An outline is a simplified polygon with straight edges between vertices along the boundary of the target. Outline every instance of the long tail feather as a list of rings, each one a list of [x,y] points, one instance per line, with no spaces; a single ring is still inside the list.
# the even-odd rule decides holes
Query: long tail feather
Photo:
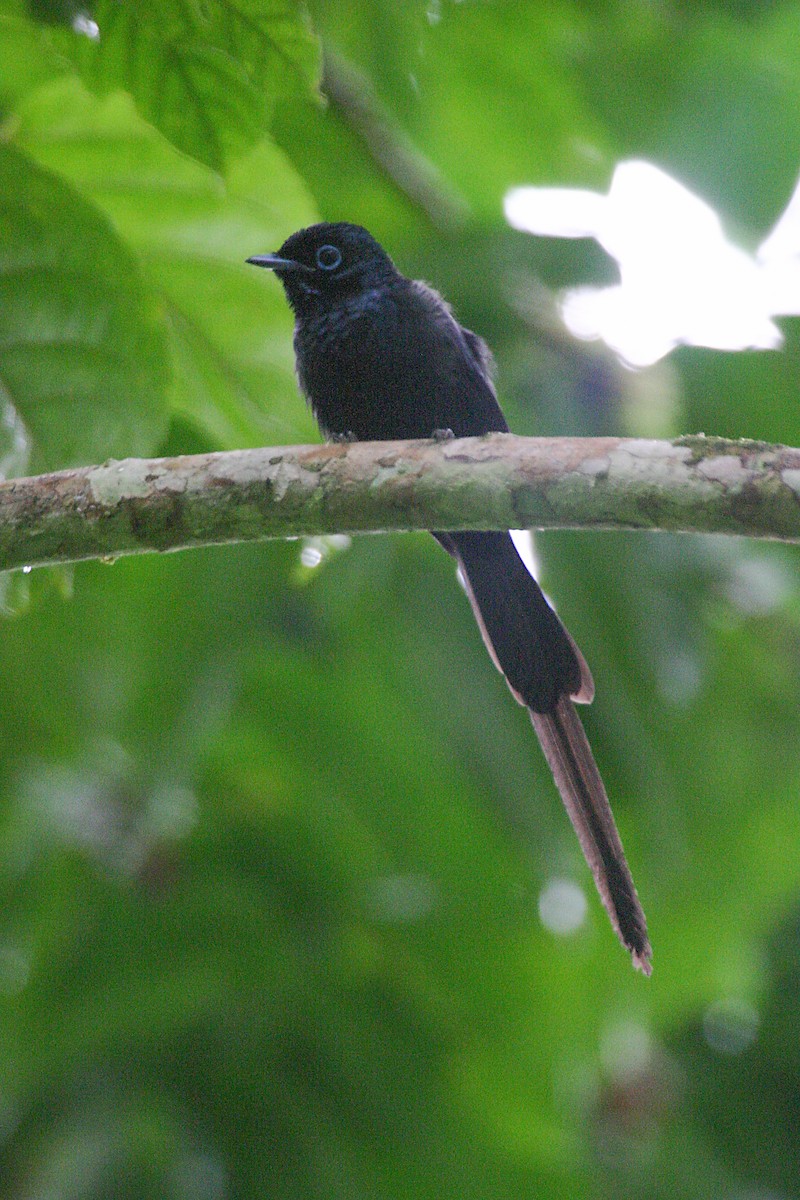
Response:
[[[526,707],[614,929],[632,956],[633,964],[649,976],[651,952],[644,916],[611,811],[607,795],[573,702],[590,702],[595,688],[586,662],[519,557],[509,534],[485,532],[434,534],[459,563],[473,611],[489,653],[518,701]]]
[[[647,975],[651,973],[651,947],[648,939],[645,918],[625,856],[604,786],[580,720],[569,697],[563,696],[551,713],[530,712],[532,722],[601,897],[612,924],[621,941],[631,953],[634,965]]]

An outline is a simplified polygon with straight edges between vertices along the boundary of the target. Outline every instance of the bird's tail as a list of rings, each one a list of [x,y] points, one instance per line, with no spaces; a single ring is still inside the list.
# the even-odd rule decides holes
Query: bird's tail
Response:
[[[621,941],[631,953],[634,965],[647,975],[651,973],[651,949],[647,933],[645,918],[625,856],[605,790],[581,722],[570,697],[562,696],[551,713],[530,712],[532,722],[605,907]]]
[[[518,555],[509,534],[495,532],[435,533],[436,538],[458,561],[472,607],[489,652],[518,701],[529,709],[531,720],[613,926],[638,968],[649,975],[651,950],[645,920],[601,778],[573,701],[590,703],[595,688],[586,662]]]

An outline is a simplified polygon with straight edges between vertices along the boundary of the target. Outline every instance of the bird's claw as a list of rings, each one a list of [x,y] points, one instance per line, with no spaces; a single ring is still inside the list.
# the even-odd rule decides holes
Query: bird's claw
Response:
[[[441,428],[439,429],[434,429],[432,433],[432,438],[434,441],[439,443],[454,440],[455,434],[451,428]]]

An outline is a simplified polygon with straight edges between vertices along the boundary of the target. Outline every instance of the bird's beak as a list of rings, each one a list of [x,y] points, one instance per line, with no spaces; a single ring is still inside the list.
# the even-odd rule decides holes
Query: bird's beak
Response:
[[[250,264],[269,269],[275,270],[279,272],[306,271],[310,269],[303,264],[291,259],[287,259],[275,254],[268,254],[249,257],[246,262]]]

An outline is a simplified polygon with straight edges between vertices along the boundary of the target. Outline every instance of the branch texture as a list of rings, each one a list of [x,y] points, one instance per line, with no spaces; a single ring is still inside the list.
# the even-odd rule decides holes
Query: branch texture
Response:
[[[534,439],[498,433],[479,439],[341,444],[248,450],[151,460],[129,459],[0,483],[0,570],[149,551],[169,551],[210,544],[337,532],[535,528],[639,529],[727,533],[792,541],[800,540],[800,450],[775,445],[694,436],[669,442],[634,439]]]

